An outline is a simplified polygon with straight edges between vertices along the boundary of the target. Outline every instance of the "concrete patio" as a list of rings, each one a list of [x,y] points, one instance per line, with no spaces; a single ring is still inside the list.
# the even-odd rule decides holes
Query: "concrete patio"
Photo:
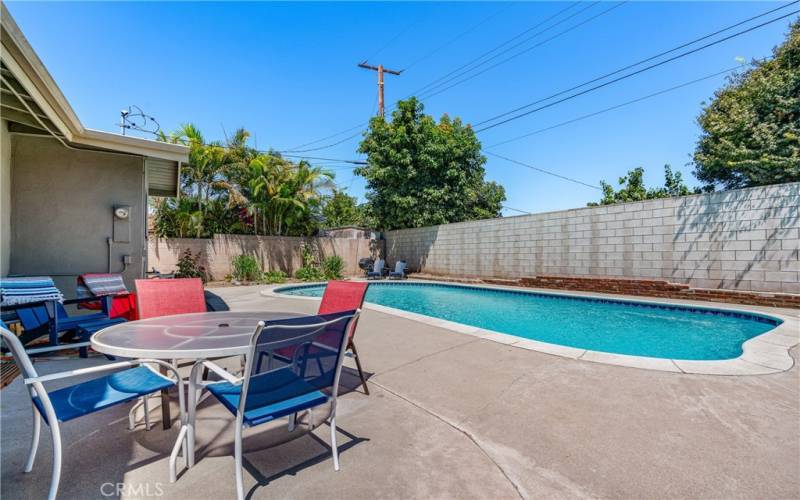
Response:
[[[284,422],[249,431],[245,438],[245,486],[252,498],[628,498],[800,498],[800,372],[796,365],[789,371],[770,375],[735,377],[677,374],[579,361],[496,343],[368,309],[362,316],[356,339],[369,379],[371,396],[364,396],[351,369],[343,379],[349,390],[341,398],[337,422],[340,427],[341,472],[335,472],[329,455],[327,425],[309,434],[300,429],[289,435]],[[127,407],[122,406],[62,425],[64,456],[60,498],[150,497],[185,498],[233,498],[235,494],[232,448],[233,427],[229,412],[209,399],[200,409],[198,424],[198,464],[170,485],[166,460],[179,428],[127,431]],[[45,498],[50,478],[50,436],[45,430],[33,473],[22,474],[30,438],[30,402],[19,379],[2,391],[2,498]],[[259,296],[258,287],[213,288],[233,310],[316,312],[316,301]],[[37,362],[37,369],[45,373],[106,361],[97,355],[89,360],[61,359]]]

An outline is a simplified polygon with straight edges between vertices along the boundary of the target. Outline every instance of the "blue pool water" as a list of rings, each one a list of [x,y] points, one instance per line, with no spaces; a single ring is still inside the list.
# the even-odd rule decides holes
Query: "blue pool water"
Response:
[[[770,317],[746,313],[618,300],[611,300],[441,284],[397,283],[379,282],[370,284],[365,298],[368,302],[543,342],[597,351],[660,358],[692,360],[715,360],[735,358],[742,354],[742,343],[777,326],[782,321]],[[301,285],[278,288],[277,292],[290,295],[322,297],[325,285]]]

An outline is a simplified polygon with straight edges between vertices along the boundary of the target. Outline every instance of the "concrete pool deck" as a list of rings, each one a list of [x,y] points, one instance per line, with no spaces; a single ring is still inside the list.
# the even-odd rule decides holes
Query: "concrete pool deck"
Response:
[[[644,370],[569,359],[463,334],[367,308],[360,322],[356,338],[372,394],[361,394],[350,358],[344,384],[351,388],[339,401],[341,471],[334,472],[328,449],[328,428],[323,425],[310,434],[299,431],[288,437],[285,424],[267,425],[245,433],[245,486],[253,498],[585,498],[800,498],[800,371],[796,365],[787,371],[761,376],[725,377]],[[198,418],[198,464],[170,485],[166,460],[178,428],[127,431],[127,407],[120,407],[62,425],[65,454],[59,499],[103,498],[121,482],[122,497],[139,498],[160,493],[163,498],[233,498],[235,494],[232,451],[233,429],[229,413],[210,400],[201,406]],[[22,474],[30,437],[30,403],[19,379],[2,391],[2,486],[2,498],[44,498],[50,476],[49,433],[44,431],[33,473]],[[316,301],[260,296],[261,287],[212,288],[234,310],[316,312]],[[86,364],[87,360],[68,359],[36,362],[41,373],[59,371]],[[101,357],[93,357],[87,363],[107,362]]]

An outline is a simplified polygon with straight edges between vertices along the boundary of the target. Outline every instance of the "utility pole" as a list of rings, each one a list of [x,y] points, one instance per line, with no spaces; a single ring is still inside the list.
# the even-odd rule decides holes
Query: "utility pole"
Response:
[[[400,75],[403,70],[397,71],[384,68],[383,65],[374,66],[367,64],[367,60],[358,64],[358,67],[378,72],[378,110],[379,116],[384,117],[384,73],[395,75]]]

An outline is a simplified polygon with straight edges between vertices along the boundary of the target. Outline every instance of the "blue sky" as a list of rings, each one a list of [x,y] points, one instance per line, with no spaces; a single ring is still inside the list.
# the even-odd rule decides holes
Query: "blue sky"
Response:
[[[386,76],[387,104],[395,102],[567,7],[569,3],[434,3],[190,3],[70,3],[8,2],[8,8],[86,126],[116,132],[120,109],[135,103],[157,119],[168,131],[187,121],[197,124],[209,139],[220,139],[239,126],[251,131],[259,148],[287,149],[358,125],[375,112],[376,74],[356,67],[365,58],[390,68],[410,68],[400,76]],[[426,100],[426,112],[437,116],[446,113],[474,123],[568,88],[780,5],[773,2],[631,2],[612,10],[485,73]],[[695,121],[703,103],[726,78],[721,75],[636,104],[491,149],[499,154],[594,185],[602,178],[612,182],[632,168],[644,165],[648,184],[662,184],[665,162],[682,172],[691,185],[696,183],[688,164],[699,131]],[[763,58],[786,36],[788,18],[640,75],[478,134],[485,146],[734,67],[738,58]],[[600,192],[488,156],[487,177],[506,186],[509,207],[535,212],[583,206]],[[530,35],[583,8],[584,12],[506,54],[510,56],[615,5],[611,2],[577,5]],[[337,173],[336,182],[363,199],[364,182],[342,164],[325,162]],[[356,159],[356,137],[337,146],[306,154],[337,159]],[[312,146],[324,146],[351,135],[344,134]],[[762,19],[767,20],[794,10],[794,6]]]

